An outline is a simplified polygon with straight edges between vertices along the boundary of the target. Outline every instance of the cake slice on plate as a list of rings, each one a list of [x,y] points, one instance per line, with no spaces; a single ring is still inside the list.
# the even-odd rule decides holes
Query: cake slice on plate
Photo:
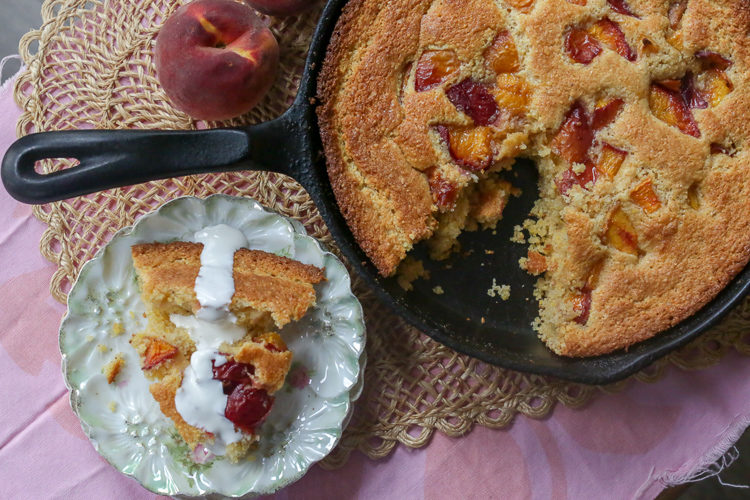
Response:
[[[316,297],[313,285],[325,279],[322,269],[269,253],[240,247],[247,243],[243,236],[232,244],[232,237],[240,237],[241,233],[226,226],[214,226],[217,230],[203,234],[203,243],[181,242],[140,244],[132,247],[132,256],[148,320],[146,330],[132,336],[131,344],[141,357],[143,372],[152,382],[150,391],[164,414],[174,422],[179,433],[192,449],[202,445],[216,454],[223,454],[234,462],[243,457],[258,438],[256,431],[270,410],[274,393],[281,388],[291,363],[292,354],[275,329],[300,319],[315,302]]]

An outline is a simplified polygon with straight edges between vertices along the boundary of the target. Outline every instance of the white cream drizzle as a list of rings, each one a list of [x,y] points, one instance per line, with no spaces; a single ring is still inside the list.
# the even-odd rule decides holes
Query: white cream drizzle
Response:
[[[225,450],[225,445],[238,441],[242,438],[242,433],[235,430],[234,424],[224,416],[228,396],[223,393],[221,382],[213,379],[213,365],[220,366],[226,362],[226,357],[218,353],[218,349],[223,342],[232,343],[241,339],[245,334],[244,329],[236,325],[236,317],[228,311],[234,291],[233,268],[234,252],[249,244],[243,233],[227,225],[221,224],[203,229],[195,234],[195,241],[202,243],[201,266],[195,285],[195,291],[201,307],[195,316],[170,315],[170,320],[177,326],[185,329],[196,344],[196,350],[191,357],[190,364],[185,370],[181,387],[177,391],[175,398],[176,408],[187,423],[216,435],[215,445],[210,450],[221,455]]]

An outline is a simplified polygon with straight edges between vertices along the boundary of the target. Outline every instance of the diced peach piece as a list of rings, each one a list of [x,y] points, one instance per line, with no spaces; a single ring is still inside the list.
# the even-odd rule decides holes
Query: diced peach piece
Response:
[[[529,250],[527,253],[527,259],[525,267],[527,272],[533,275],[539,275],[547,271],[547,264],[546,257],[540,253],[536,251]]]
[[[551,143],[552,149],[556,154],[565,160],[570,164],[579,163],[585,163],[588,159],[588,153],[593,141],[594,133],[591,127],[588,114],[583,106],[581,102],[576,102],[568,112],[560,128]]]
[[[655,117],[668,124],[677,128],[682,132],[686,134],[697,138],[701,136],[700,131],[693,117],[691,112],[681,94],[665,87],[659,84],[652,84],[650,89],[649,100],[650,108]]]
[[[644,38],[641,43],[642,45],[642,54],[647,55],[655,54],[659,51],[658,47],[650,40],[646,38]]]
[[[525,113],[527,109],[529,98],[529,89],[524,78],[516,75],[508,74],[499,74],[496,80],[496,86],[491,90],[498,107],[502,110],[506,110],[513,115],[521,115]]]
[[[637,256],[639,254],[638,239],[635,229],[630,220],[621,208],[619,207],[614,210],[610,216],[606,233],[606,239],[607,243],[622,252]]]
[[[681,92],[683,81],[678,79],[668,79],[659,81],[659,84],[669,90],[676,92]]]
[[[433,200],[441,212],[446,212],[452,210],[455,206],[458,196],[458,187],[454,182],[449,179],[445,178],[437,167],[432,167],[425,172],[427,176],[429,185]]]
[[[635,61],[637,56],[628,43],[624,33],[618,24],[608,18],[604,18],[593,24],[588,31],[590,35],[610,49],[616,52],[624,58],[630,61]]]
[[[656,211],[661,207],[661,203],[654,190],[652,180],[649,178],[643,181],[634,189],[630,192],[630,198],[648,214],[650,214]]]
[[[732,91],[733,87],[726,75],[722,70],[716,69],[711,69],[701,73],[698,77],[699,94],[713,107],[718,106],[725,97]]]
[[[696,210],[700,208],[700,204],[699,187],[698,183],[695,183],[688,188],[687,196],[689,204],[692,208]]]
[[[628,153],[625,151],[605,143],[597,160],[596,169],[607,176],[608,178],[613,179],[619,171]]]
[[[619,113],[624,105],[624,100],[617,98],[601,102],[597,104],[594,110],[592,120],[592,127],[595,132],[613,123]]]
[[[460,65],[460,61],[453,50],[431,50],[423,53],[417,64],[415,75],[415,90],[418,92],[426,91],[436,87],[446,79],[450,75],[459,69]]]
[[[446,94],[449,100],[457,109],[470,117],[476,125],[485,126],[492,124],[498,116],[499,109],[486,84],[468,78],[454,85],[447,89]]]
[[[584,170],[577,174],[572,167],[565,171],[563,173],[556,181],[556,186],[560,194],[564,196],[568,193],[573,186],[578,185],[585,189],[590,185],[595,184],[598,178],[598,171],[590,160],[587,160],[584,165]]]
[[[507,73],[513,73],[518,71],[520,66],[517,49],[510,33],[506,30],[497,34],[495,39],[492,44],[485,50],[484,55],[487,66],[493,70],[498,74]]]
[[[589,64],[603,51],[597,39],[583,29],[573,28],[567,34],[565,40],[565,48],[568,55],[574,61],[583,64]]]
[[[491,144],[492,133],[490,127],[457,127],[448,129],[448,140],[450,153],[455,162],[459,165],[473,171],[479,171],[484,170],[490,166],[493,156]]]
[[[670,5],[668,12],[668,17],[671,29],[676,29],[679,25],[686,10],[687,6],[687,0],[677,0]]]
[[[631,9],[626,1],[627,0],[607,0],[608,3],[613,10],[618,13],[632,17],[639,18]]]
[[[574,319],[575,322],[581,325],[586,325],[589,319],[592,303],[592,289],[585,285],[580,291],[571,298],[573,312],[577,315]]]
[[[172,358],[177,354],[178,350],[176,347],[160,339],[152,338],[147,346],[144,357],[143,365],[143,369],[150,369]]]
[[[684,49],[681,31],[676,31],[668,36],[667,35],[666,41],[671,45],[678,50],[682,50]]]
[[[506,0],[508,4],[524,13],[529,12],[535,0]]]

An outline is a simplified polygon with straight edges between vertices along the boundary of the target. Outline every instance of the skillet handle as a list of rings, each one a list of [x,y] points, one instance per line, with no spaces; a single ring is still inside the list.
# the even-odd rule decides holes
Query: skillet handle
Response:
[[[38,133],[23,137],[11,145],[3,160],[1,173],[3,182],[10,195],[23,203],[40,204],[65,199],[106,189],[177,176],[242,169],[238,164],[250,156],[250,136],[243,129],[215,129],[199,131],[96,130],[80,130]],[[40,174],[35,171],[35,163],[40,160],[54,158],[76,158],[80,165],[48,174]]]

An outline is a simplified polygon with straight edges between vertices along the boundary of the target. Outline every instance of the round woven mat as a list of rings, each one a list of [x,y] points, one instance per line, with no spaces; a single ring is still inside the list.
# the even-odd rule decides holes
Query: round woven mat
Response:
[[[22,38],[19,49],[27,68],[17,82],[14,96],[24,112],[18,124],[19,136],[38,131],[86,128],[133,128],[186,129],[255,123],[281,115],[294,97],[308,46],[321,5],[299,18],[267,19],[282,49],[280,77],[271,92],[251,113],[226,123],[198,123],[171,107],[155,76],[152,61],[153,40],[163,20],[183,2],[170,0],[47,0],[42,7],[43,26]],[[466,432],[475,424],[496,428],[507,426],[517,413],[537,418],[547,415],[557,402],[579,408],[602,390],[619,390],[624,383],[604,388],[594,388],[496,368],[451,351],[408,326],[380,306],[360,285],[354,287],[365,308],[369,338],[365,389],[354,416],[335,452],[323,464],[332,467],[343,465],[354,448],[375,459],[388,455],[399,442],[415,448],[426,444],[435,429],[454,437]],[[174,198],[186,195],[203,197],[216,193],[253,197],[268,207],[302,222],[310,234],[333,246],[329,232],[308,196],[296,182],[280,175],[249,171],[212,175],[193,176],[133,186],[37,207],[33,213],[48,226],[39,245],[43,255],[58,266],[50,286],[51,294],[62,303],[81,266],[121,227],[132,224],[137,217]],[[743,303],[721,326],[633,378],[643,381],[655,381],[670,363],[686,369],[702,368],[714,364],[731,348],[750,356],[750,302]],[[41,167],[49,172],[71,165],[69,160],[47,162]]]

